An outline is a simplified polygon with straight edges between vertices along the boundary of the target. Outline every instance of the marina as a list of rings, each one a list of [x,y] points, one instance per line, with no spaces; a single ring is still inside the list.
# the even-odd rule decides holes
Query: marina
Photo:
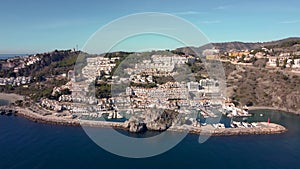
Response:
[[[222,123],[208,123],[204,125],[194,125],[200,123],[196,121],[190,125],[185,124],[180,126],[174,125],[169,128],[168,131],[183,132],[187,132],[204,135],[222,136],[239,135],[267,134],[275,134],[282,133],[287,131],[287,129],[281,125],[268,122],[247,122],[243,121],[237,122],[239,121],[231,121],[231,119],[223,119],[229,117],[223,117],[221,120]],[[122,129],[127,130],[127,123],[115,121],[101,121],[83,120],[68,118],[64,118],[53,116],[46,116],[40,115],[29,110],[30,109],[25,109],[16,107],[14,110],[5,110],[5,112],[14,112],[17,116],[21,116],[37,122],[64,125],[82,126],[101,127],[110,127]],[[230,122],[229,125],[225,123],[225,120],[228,124],[228,120]]]

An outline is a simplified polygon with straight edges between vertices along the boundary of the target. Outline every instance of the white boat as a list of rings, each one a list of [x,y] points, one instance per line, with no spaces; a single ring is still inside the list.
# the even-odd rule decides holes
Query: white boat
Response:
[[[233,116],[237,116],[238,114],[236,109],[235,108],[232,112],[232,114]]]
[[[252,126],[250,123],[242,122],[242,125],[247,128],[251,128]]]
[[[237,128],[244,128],[244,126],[240,123],[242,122],[232,122],[233,124],[237,126]]]
[[[234,116],[232,114],[228,114],[227,117],[232,118]]]
[[[214,124],[212,125],[216,128],[225,128],[225,125],[221,123],[217,123],[219,124]]]
[[[120,119],[124,117],[119,113],[117,111],[117,117],[116,118]]]
[[[109,113],[108,117],[106,118],[111,119],[113,118],[113,113]]]
[[[258,125],[259,124],[254,122],[250,124],[254,127],[261,127]]]
[[[229,125],[232,127],[230,128],[236,128],[237,126],[236,127],[233,123]]]
[[[218,128],[225,128],[225,125],[220,123],[218,124]]]

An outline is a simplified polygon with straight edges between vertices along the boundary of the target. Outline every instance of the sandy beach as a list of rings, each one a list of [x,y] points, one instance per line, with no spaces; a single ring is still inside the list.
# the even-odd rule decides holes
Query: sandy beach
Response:
[[[9,103],[13,103],[18,100],[24,100],[24,96],[18,95],[19,94],[9,93],[0,93],[0,99],[9,101]]]

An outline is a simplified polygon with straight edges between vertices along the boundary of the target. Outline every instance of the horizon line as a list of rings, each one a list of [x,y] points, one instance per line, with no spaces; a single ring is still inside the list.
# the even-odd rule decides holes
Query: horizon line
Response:
[[[174,50],[179,48],[188,47],[200,47],[204,46],[208,44],[219,43],[232,43],[236,42],[243,43],[263,43],[274,42],[282,40],[297,38],[299,38],[300,40],[300,36],[288,36],[283,38],[275,39],[264,41],[244,41],[240,40],[222,41],[218,41],[210,42],[206,44],[199,46],[185,46],[177,47],[173,49],[154,49],[157,50]],[[25,56],[28,55],[32,55],[40,53],[43,53],[52,52],[56,50],[71,50],[76,48],[74,47],[69,48],[62,49],[56,48],[48,51],[24,52],[11,52],[5,53],[7,52],[0,52],[0,55],[21,55]],[[112,51],[115,52],[135,52],[133,51],[123,50],[120,50],[116,51]],[[77,51],[80,51],[85,52],[80,49]],[[141,51],[144,52],[148,52],[146,51]],[[106,53],[108,52],[104,52],[102,53]],[[140,50],[139,52],[141,52]],[[102,54],[101,52],[100,54]]]

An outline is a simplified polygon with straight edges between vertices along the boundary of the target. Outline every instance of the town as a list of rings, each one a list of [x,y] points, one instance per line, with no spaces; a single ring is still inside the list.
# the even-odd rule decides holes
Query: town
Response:
[[[234,117],[247,117],[251,116],[248,111],[248,105],[244,105],[237,107],[232,100],[227,97],[218,79],[212,78],[206,75],[201,75],[201,79],[193,77],[193,71],[190,65],[202,63],[202,59],[209,61],[216,60],[237,65],[249,66],[253,66],[254,61],[259,59],[264,60],[264,67],[270,69],[282,69],[286,68],[286,71],[297,72],[300,70],[300,52],[276,52],[272,49],[262,47],[258,49],[246,50],[232,50],[224,52],[214,47],[212,48],[203,50],[201,54],[203,58],[190,54],[186,54],[170,51],[144,52],[140,53],[131,53],[125,57],[121,55],[112,56],[108,56],[104,54],[98,55],[87,55],[85,62],[79,71],[74,69],[70,69],[56,77],[67,78],[67,83],[53,87],[50,97],[43,97],[28,108],[45,116],[52,116],[61,118],[117,122],[124,122],[143,118],[147,119],[145,114],[149,109],[156,110],[166,110],[175,112],[179,114],[176,118],[171,120],[179,126],[189,124],[194,127],[199,127],[207,125],[208,119],[219,118],[219,120],[224,117],[231,119]],[[4,70],[12,70],[10,77],[4,77],[0,79],[0,86],[15,86],[26,88],[32,83],[36,83],[36,77],[26,76],[20,72],[43,59],[45,56],[53,56],[53,53],[40,54],[14,58],[3,61],[1,65]],[[244,122],[240,124],[231,120],[229,124],[215,123],[211,124],[214,128],[237,127],[256,127],[248,123]],[[159,113],[156,117],[151,115],[150,121],[164,115]],[[76,53],[75,49],[66,52]],[[135,131],[139,131],[137,127]],[[54,51],[58,53],[61,51]],[[24,76],[17,76],[20,74]]]

